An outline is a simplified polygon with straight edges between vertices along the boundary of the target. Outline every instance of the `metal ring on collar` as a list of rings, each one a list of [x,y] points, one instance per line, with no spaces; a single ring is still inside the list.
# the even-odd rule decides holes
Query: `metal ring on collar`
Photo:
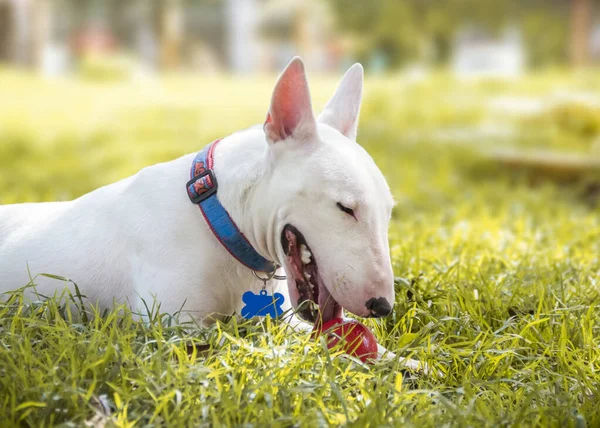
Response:
[[[277,270],[281,267],[278,265],[276,265],[275,269],[270,273],[267,274],[267,277],[262,277],[258,275],[256,271],[252,270],[253,275],[258,279],[266,283],[268,281],[272,279],[281,280],[285,280],[287,276],[283,275],[276,275]]]

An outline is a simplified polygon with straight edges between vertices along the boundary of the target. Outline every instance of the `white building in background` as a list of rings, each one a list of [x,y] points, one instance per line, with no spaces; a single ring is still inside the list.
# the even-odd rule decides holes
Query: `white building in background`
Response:
[[[459,78],[477,78],[481,77],[512,78],[520,76],[524,71],[526,64],[525,52],[519,31],[514,28],[509,28],[501,37],[495,38],[491,37],[487,34],[471,29],[463,30],[457,35],[454,46],[454,53],[452,61],[452,69]]]
[[[227,54],[230,68],[236,72],[245,73],[250,73],[256,71],[258,60],[258,51],[257,47],[258,41],[258,6],[256,0],[226,0],[225,14],[227,23],[225,27],[228,53]]]

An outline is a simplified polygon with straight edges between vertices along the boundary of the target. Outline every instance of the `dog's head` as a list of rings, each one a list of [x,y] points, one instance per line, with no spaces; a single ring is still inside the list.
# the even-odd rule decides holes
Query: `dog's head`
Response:
[[[264,129],[269,146],[269,169],[272,200],[277,201],[275,232],[280,239],[279,258],[285,268],[292,303],[302,317],[314,322],[341,316],[342,307],[359,316],[384,316],[390,314],[394,298],[393,275],[388,246],[388,228],[393,202],[389,188],[382,174],[366,151],[355,142],[360,105],[362,97],[363,70],[359,63],[350,68],[343,78],[336,92],[318,118],[313,115],[309,91],[303,64],[299,58],[294,58],[279,78],[274,90]],[[319,311],[307,301],[317,302]]]

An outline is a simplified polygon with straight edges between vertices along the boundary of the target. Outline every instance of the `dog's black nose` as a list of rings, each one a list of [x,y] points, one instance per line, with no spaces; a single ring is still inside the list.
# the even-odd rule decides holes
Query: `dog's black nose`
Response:
[[[383,297],[378,298],[372,298],[367,301],[365,305],[367,309],[369,309],[370,313],[372,317],[384,317],[389,315],[392,311],[392,305]]]

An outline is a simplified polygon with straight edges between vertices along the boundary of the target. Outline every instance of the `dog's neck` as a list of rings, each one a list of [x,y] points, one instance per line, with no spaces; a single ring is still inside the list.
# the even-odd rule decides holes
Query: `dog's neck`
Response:
[[[277,207],[269,193],[268,178],[269,171],[268,164],[268,145],[264,137],[264,133],[260,127],[254,127],[225,138],[216,147],[214,155],[214,168],[218,183],[218,196],[219,200],[240,230],[258,253],[270,261],[280,264],[280,255],[278,250],[279,235],[277,231]]]

